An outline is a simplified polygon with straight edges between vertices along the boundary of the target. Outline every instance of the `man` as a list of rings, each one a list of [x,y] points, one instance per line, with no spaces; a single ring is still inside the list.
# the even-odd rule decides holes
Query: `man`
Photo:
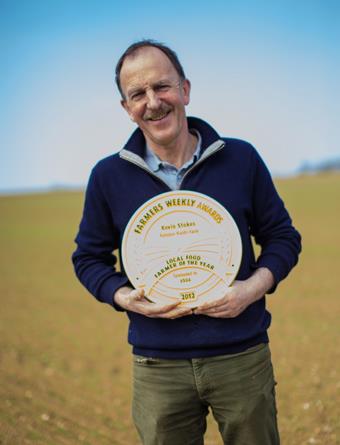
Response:
[[[300,249],[300,237],[275,189],[267,169],[254,148],[244,141],[220,137],[212,127],[200,119],[186,117],[185,106],[189,104],[191,86],[175,53],[164,45],[148,40],[131,45],[119,60],[116,69],[116,81],[122,96],[121,104],[138,127],[121,151],[99,162],[93,169],[87,189],[84,211],[76,241],[78,246],[72,257],[78,278],[99,301],[108,303],[119,311],[126,311],[130,321],[128,338],[133,347],[134,361],[133,419],[144,444],[202,444],[208,410],[212,410],[225,444],[232,445],[279,445],[276,417],[274,382],[267,333],[271,318],[265,307],[265,293],[271,293],[296,263]],[[145,202],[156,195],[175,189],[194,190],[214,198],[231,213],[240,231],[243,248],[241,267],[231,290],[215,302],[203,303],[194,310],[178,303],[164,305],[148,302],[142,291],[133,289],[123,270],[119,273],[115,269],[116,260],[111,251],[119,248],[124,230],[132,214]],[[251,241],[251,235],[261,247],[261,255],[255,259]]]

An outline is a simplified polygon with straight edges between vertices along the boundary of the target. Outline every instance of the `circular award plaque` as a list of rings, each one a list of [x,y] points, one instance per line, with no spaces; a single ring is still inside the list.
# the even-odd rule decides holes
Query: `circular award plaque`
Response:
[[[185,305],[196,307],[206,301],[210,301],[222,297],[234,280],[239,269],[242,253],[242,244],[238,228],[229,212],[215,200],[203,194],[190,191],[173,191],[158,195],[143,204],[132,216],[125,230],[122,243],[122,257],[125,270],[134,288],[144,288],[146,297],[151,301],[166,304],[180,300]]]

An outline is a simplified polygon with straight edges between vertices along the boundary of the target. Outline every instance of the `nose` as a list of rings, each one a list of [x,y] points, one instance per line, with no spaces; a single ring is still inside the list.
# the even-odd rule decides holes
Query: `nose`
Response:
[[[146,91],[147,107],[150,109],[158,109],[161,103],[161,101],[157,94],[154,90],[150,89]]]

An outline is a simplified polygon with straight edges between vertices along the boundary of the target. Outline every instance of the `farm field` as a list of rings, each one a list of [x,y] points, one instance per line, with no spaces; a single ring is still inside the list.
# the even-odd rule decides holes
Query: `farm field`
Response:
[[[134,445],[139,443],[130,415],[131,393],[131,351],[127,341],[127,316],[97,301],[87,293],[74,276],[70,258],[82,210],[83,196],[81,192],[53,192],[42,194],[0,197],[0,234],[1,246],[0,273],[1,307],[0,330],[0,445]],[[270,335],[274,366],[278,383],[277,396],[282,445],[340,445],[340,228],[340,174],[324,174],[277,180],[276,184],[303,239],[303,251],[299,264],[268,300],[273,319]],[[210,415],[205,445],[222,445],[217,429]]]

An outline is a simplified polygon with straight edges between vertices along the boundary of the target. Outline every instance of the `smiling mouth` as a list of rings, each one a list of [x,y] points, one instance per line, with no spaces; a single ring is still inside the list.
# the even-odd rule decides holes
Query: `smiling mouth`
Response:
[[[161,112],[163,113],[148,117],[147,116],[146,120],[155,122],[163,120],[164,118],[168,116],[168,115],[171,111],[172,110],[167,110],[169,111],[163,112]]]

